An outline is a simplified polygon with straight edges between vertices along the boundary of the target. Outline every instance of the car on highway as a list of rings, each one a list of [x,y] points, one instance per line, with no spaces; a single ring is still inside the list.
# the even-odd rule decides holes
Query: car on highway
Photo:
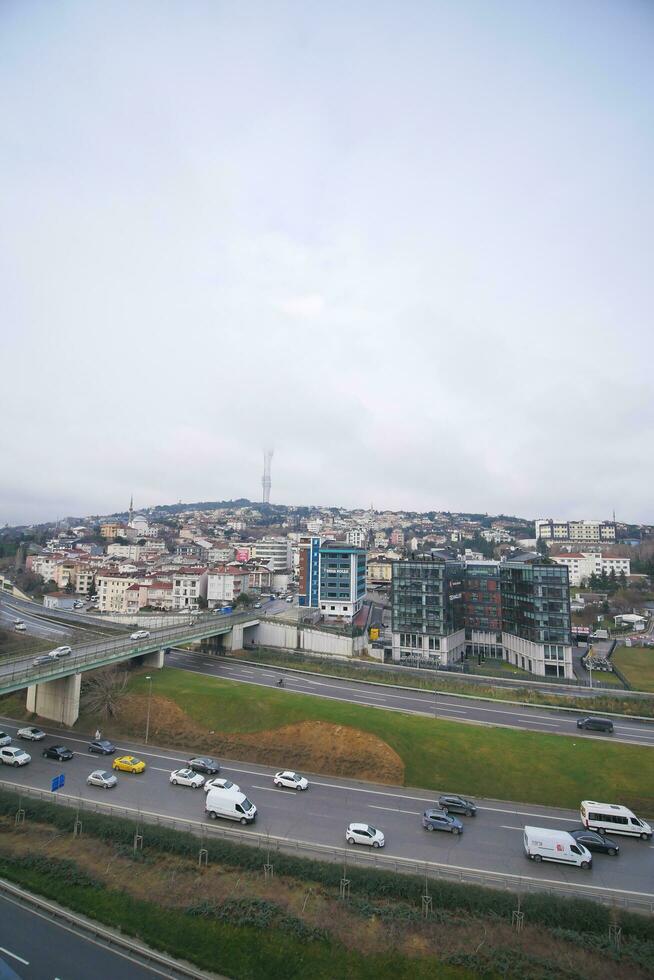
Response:
[[[40,741],[46,737],[46,733],[37,727],[31,726],[20,728],[17,732],[17,737],[28,740],[35,741]]]
[[[221,790],[230,793],[236,794],[241,792],[239,786],[228,779],[224,778],[214,778],[205,780],[204,789],[207,793],[212,789]]]
[[[370,825],[362,823],[349,823],[345,834],[347,843],[351,845],[360,844],[370,846],[376,849],[385,846],[385,838],[383,833],[378,829]]]
[[[11,743],[11,736],[7,733],[3,731],[0,731],[0,747],[8,745]]]
[[[22,632],[26,631],[26,626],[24,622],[20,621],[16,621],[14,625],[14,630],[20,632]]]
[[[447,832],[457,835],[463,832],[463,825],[461,821],[456,818],[451,816],[440,809],[433,808],[429,808],[424,811],[422,818],[422,825],[425,830],[430,831],[438,830]]]
[[[33,666],[38,666],[46,664],[52,664],[54,659],[48,654],[42,655],[34,659]]]
[[[605,853],[611,856],[615,856],[619,854],[620,848],[618,843],[610,838],[604,835],[594,831],[583,829],[577,829],[569,832],[572,837],[589,851],[601,853]]]
[[[146,763],[136,757],[130,755],[126,755],[114,759],[112,763],[112,768],[115,770],[131,773],[139,774],[145,771],[146,767]]]
[[[273,778],[274,784],[279,787],[284,787],[299,790],[306,790],[309,785],[308,779],[292,771],[283,771],[277,772]]]
[[[210,775],[214,775],[220,772],[220,765],[218,761],[210,757],[193,757],[187,764],[188,767],[196,772]]]
[[[101,738],[99,739],[94,739],[88,746],[88,752],[97,754],[106,755],[112,754],[116,751],[116,747],[110,740]]]
[[[49,652],[49,656],[53,659],[58,659],[70,655],[72,652],[72,648],[67,645],[62,645]]]
[[[86,779],[87,785],[99,787],[105,789],[109,789],[115,787],[118,781],[115,774],[104,770],[93,770]]]
[[[254,608],[257,609],[261,608],[262,605],[261,602],[255,602],[254,604]]]
[[[582,719],[577,719],[577,728],[580,729],[595,731],[599,731],[607,733],[613,733],[614,729],[613,723],[608,719],[599,718],[590,716]]]
[[[42,752],[43,757],[57,760],[58,761],[70,761],[73,757],[73,752],[67,747],[60,745],[51,745]]]
[[[5,764],[17,767],[28,764],[31,760],[31,756],[19,747],[10,746],[0,748],[0,761]]]
[[[138,630],[130,635],[130,639],[135,640],[144,639],[150,637],[150,632],[146,630]]]
[[[464,814],[467,816],[476,816],[477,807],[474,801],[455,795],[441,795],[438,800],[439,807],[446,813],[453,812]]]
[[[171,773],[169,780],[171,784],[186,786],[195,789],[202,787],[205,781],[203,776],[189,768],[182,768]]]

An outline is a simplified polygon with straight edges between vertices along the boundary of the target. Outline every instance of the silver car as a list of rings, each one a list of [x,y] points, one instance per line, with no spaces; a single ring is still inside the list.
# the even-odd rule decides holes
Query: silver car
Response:
[[[118,779],[114,773],[102,770],[96,770],[91,772],[87,778],[87,785],[92,786],[96,786],[105,789],[113,788],[117,785]]]

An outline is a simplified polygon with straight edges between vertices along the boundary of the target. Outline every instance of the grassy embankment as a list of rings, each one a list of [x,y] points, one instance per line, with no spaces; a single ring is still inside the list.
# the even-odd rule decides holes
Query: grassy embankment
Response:
[[[599,695],[573,695],[544,693],[535,688],[516,686],[510,689],[494,686],[490,677],[487,685],[468,682],[440,671],[426,680],[401,668],[394,671],[375,669],[374,665],[363,669],[340,661],[327,662],[314,658],[301,657],[296,654],[266,649],[249,649],[236,657],[273,666],[290,667],[301,670],[379,683],[424,689],[433,691],[435,687],[444,694],[459,694],[511,701],[518,701],[536,705],[551,705],[631,715],[654,717],[654,699],[630,699],[611,692]],[[611,674],[594,672],[594,684],[604,683]]]
[[[0,628],[0,659],[30,655],[37,655],[51,649],[55,644],[46,638],[31,636],[26,633],[21,633],[11,630]]]
[[[311,756],[300,757],[303,734],[318,722],[337,730],[344,726],[367,734],[388,746],[401,761],[404,785],[428,789],[453,791],[522,802],[576,808],[582,798],[618,800],[645,814],[654,812],[654,772],[652,749],[577,736],[573,718],[570,722],[571,737],[465,724],[349,704],[165,668],[154,676],[155,700],[167,699],[175,704],[195,726],[195,738],[185,732],[189,748],[221,751],[222,739],[238,733],[254,736],[260,732],[268,750],[256,756],[274,765],[309,766]],[[281,750],[273,732],[296,725],[295,742]],[[130,682],[130,689],[144,702],[148,686],[143,673]],[[166,745],[166,729],[157,731],[156,712],[150,738]],[[130,733],[141,736],[144,703],[134,713],[139,729]],[[245,751],[232,741],[230,750]],[[323,743],[332,729],[324,727]],[[294,743],[298,746],[296,759],[292,758]],[[336,772],[327,763],[323,771]]]
[[[621,646],[613,655],[613,660],[635,690],[654,692],[654,648],[636,647],[629,648]]]

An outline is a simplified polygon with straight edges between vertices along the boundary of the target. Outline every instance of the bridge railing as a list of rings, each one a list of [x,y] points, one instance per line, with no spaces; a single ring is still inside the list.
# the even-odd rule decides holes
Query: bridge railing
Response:
[[[0,780],[0,787],[21,796],[39,799],[71,810],[71,832],[74,824],[76,811],[81,810],[118,817],[132,822],[147,848],[147,836],[143,826],[149,824],[191,833],[200,838],[200,846],[205,840],[222,839],[256,848],[262,853],[262,865],[274,863],[274,853],[280,853],[342,864],[345,868],[360,867],[413,875],[418,877],[472,884],[523,894],[532,893],[566,897],[582,898],[611,906],[635,910],[654,915],[654,894],[634,892],[600,886],[543,880],[529,876],[470,868],[438,862],[398,857],[382,853],[276,836],[265,832],[217,825],[212,822],[167,816],[156,812],[126,807],[14,784]]]

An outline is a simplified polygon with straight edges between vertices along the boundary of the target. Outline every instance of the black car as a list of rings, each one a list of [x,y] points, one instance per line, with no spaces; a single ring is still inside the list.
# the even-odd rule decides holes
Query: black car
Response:
[[[591,716],[577,720],[577,728],[594,731],[599,731],[609,733],[613,733],[614,727],[611,720]]]
[[[92,753],[104,755],[113,754],[116,750],[116,746],[107,739],[96,739],[91,742],[88,747],[88,751]]]
[[[467,816],[476,816],[477,807],[474,801],[455,795],[443,795],[439,797],[438,802],[440,806],[446,813],[451,812],[461,813]]]
[[[579,843],[592,852],[605,853],[611,856],[616,856],[620,850],[619,844],[610,838],[592,830],[584,829],[570,831],[571,836]]]
[[[187,766],[196,772],[212,775],[216,774],[220,772],[220,765],[217,760],[209,757],[197,757],[189,760]]]
[[[43,751],[43,757],[54,759],[58,761],[70,761],[73,757],[73,752],[69,749],[60,745],[52,745]]]

